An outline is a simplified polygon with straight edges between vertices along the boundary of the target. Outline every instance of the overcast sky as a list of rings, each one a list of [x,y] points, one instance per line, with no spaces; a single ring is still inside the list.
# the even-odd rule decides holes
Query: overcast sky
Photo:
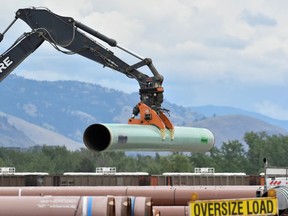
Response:
[[[114,39],[121,45],[142,56],[152,58],[155,66],[164,77],[165,100],[184,106],[219,105],[229,106],[257,112],[279,119],[288,120],[288,12],[288,1],[250,0],[149,0],[142,1],[128,0],[79,0],[75,1],[67,0],[40,0],[36,1],[30,0],[21,1],[15,0],[6,1],[0,0],[1,4],[0,22],[0,32],[3,32],[13,19],[18,8],[45,6],[55,13],[64,16],[69,16]],[[128,92],[138,92],[139,87],[136,80],[130,79],[123,75],[78,55],[68,56],[58,52],[46,42],[22,63],[13,73],[29,78],[41,80],[53,80],[66,79],[97,83],[106,87]],[[29,33],[30,29],[22,20],[18,20],[14,26],[8,31],[0,45],[0,54],[4,52],[24,31]],[[104,44],[121,58],[125,60],[126,55]]]

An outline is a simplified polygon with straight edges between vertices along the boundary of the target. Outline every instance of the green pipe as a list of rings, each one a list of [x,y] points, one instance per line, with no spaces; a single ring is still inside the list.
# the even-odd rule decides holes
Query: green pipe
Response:
[[[214,146],[214,137],[211,131],[205,128],[183,127],[175,127],[174,132],[174,139],[170,139],[170,134],[169,130],[166,130],[166,135],[164,139],[161,138],[160,130],[156,127],[151,125],[118,124],[117,124],[91,124],[85,131],[83,135],[83,141],[87,148],[98,152],[105,151],[114,151],[118,150],[123,151],[160,151],[197,152],[207,152]]]

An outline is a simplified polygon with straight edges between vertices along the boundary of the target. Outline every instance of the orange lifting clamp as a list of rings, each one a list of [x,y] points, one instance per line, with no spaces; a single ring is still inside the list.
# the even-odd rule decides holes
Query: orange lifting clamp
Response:
[[[141,118],[137,119],[133,117],[128,120],[128,124],[132,124],[149,125],[153,125],[159,128],[161,134],[161,138],[164,140],[166,136],[166,129],[168,129],[170,133],[170,139],[173,140],[174,138],[174,127],[173,125],[166,115],[161,111],[159,111],[159,114],[154,110],[142,102],[141,102],[137,104],[138,110],[139,108],[140,117]]]

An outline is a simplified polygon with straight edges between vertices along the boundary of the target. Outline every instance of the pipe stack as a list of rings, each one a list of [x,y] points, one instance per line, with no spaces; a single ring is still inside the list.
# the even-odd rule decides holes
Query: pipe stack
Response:
[[[256,197],[256,191],[259,186],[179,186],[175,187],[165,186],[97,186],[93,187],[81,186],[63,187],[4,187],[0,188],[0,207],[1,211],[0,215],[11,216],[22,216],[51,215],[76,216],[81,215],[86,216],[99,215],[104,216],[108,215],[127,216],[133,215],[162,216],[187,216],[189,212],[188,204],[191,200],[193,194],[197,194],[199,200],[226,199],[249,198]],[[20,206],[17,208],[14,206]]]

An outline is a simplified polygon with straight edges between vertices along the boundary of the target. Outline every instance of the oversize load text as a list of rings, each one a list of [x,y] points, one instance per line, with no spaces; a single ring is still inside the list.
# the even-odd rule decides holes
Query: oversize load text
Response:
[[[267,199],[261,198],[263,199],[240,200],[228,200],[230,201],[225,200],[223,201],[219,200],[215,201],[195,202],[190,202],[190,215],[197,216],[205,216],[236,215],[253,215],[257,214],[274,215],[278,214],[277,198],[265,198]]]

